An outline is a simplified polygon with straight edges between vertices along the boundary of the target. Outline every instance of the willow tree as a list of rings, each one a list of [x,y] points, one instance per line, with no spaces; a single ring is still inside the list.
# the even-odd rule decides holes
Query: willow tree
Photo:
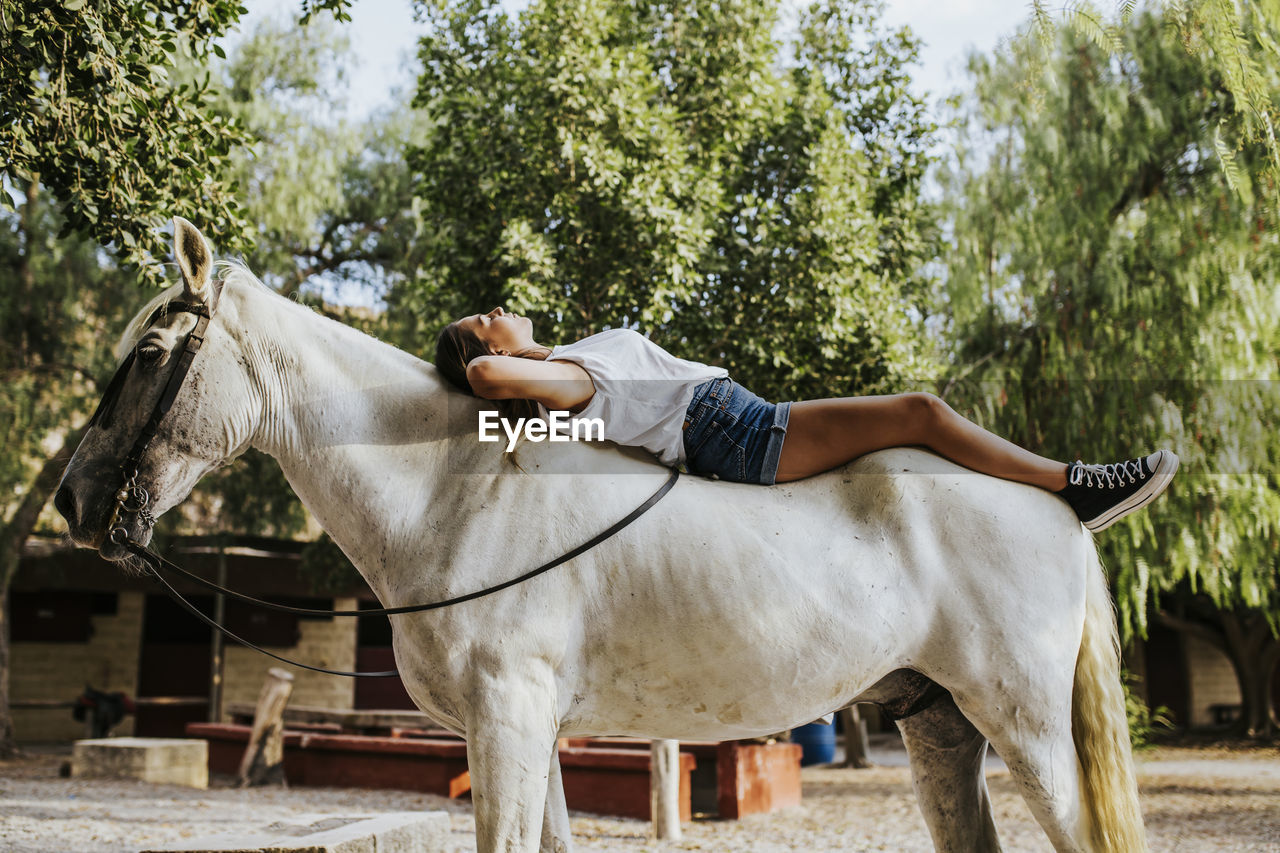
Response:
[[[1187,50],[1175,27],[1154,14],[1141,14],[1123,32],[1123,52],[1111,56],[1073,31],[1062,31],[1047,61],[1029,38],[1015,39],[1004,53],[970,60],[974,89],[955,163],[946,177],[956,245],[947,258],[947,304],[955,370],[949,392],[993,428],[1046,455],[1067,459],[1120,457],[1166,445],[1183,457],[1183,467],[1164,500],[1099,537],[1106,561],[1113,569],[1123,623],[1128,630],[1145,631],[1148,615],[1217,644],[1233,663],[1244,700],[1244,729],[1261,736],[1274,730],[1268,687],[1280,655],[1280,435],[1274,429],[1280,407],[1275,381],[1280,370],[1280,248],[1263,193],[1239,192],[1216,159],[1216,128],[1235,110],[1229,90],[1211,62]]]
[[[1185,48],[1216,74],[1232,108],[1218,116],[1213,131],[1213,150],[1227,183],[1243,202],[1250,203],[1253,189],[1247,184],[1261,181],[1265,186],[1262,202],[1273,217],[1280,212],[1280,144],[1276,131],[1280,118],[1280,101],[1272,79],[1280,36],[1280,4],[1270,0],[1166,0],[1156,3],[1170,27],[1176,29]],[[1096,6],[1086,0],[1063,6],[1063,15],[1076,32],[1115,58],[1124,54],[1124,30],[1130,23],[1137,4],[1132,0],[1116,0]],[[1043,0],[1032,0],[1033,17],[1040,43],[1052,46],[1056,15]],[[1237,149],[1250,149],[1245,157],[1237,158]]]
[[[589,0],[537,0],[517,16],[483,0],[423,5],[433,27],[420,46],[424,66],[416,102],[431,119],[431,135],[410,153],[426,245],[423,281],[397,295],[402,304],[435,323],[500,303],[537,317],[540,339],[565,342],[609,327],[636,326],[678,355],[723,365],[761,394],[794,397],[895,389],[923,372],[906,303],[923,291],[919,263],[927,255],[929,212],[918,197],[933,128],[908,90],[906,68],[918,49],[908,34],[887,32],[879,23],[879,2],[839,0],[808,9],[793,44],[775,40],[777,4],[771,0],[637,4]]]

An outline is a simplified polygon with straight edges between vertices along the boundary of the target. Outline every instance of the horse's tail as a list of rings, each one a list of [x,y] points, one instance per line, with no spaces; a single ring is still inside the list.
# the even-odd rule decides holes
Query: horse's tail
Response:
[[[1085,614],[1081,644],[1076,665],[1072,707],[1072,733],[1081,769],[1083,816],[1090,830],[1094,850],[1110,853],[1142,853],[1147,847],[1130,741],[1120,669],[1120,648],[1114,608],[1096,547],[1090,542],[1087,568]]]

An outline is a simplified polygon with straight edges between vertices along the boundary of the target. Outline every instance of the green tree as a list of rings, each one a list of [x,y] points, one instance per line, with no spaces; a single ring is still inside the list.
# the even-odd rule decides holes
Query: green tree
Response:
[[[1245,703],[1244,730],[1265,736],[1274,730],[1268,684],[1280,653],[1275,631],[1280,627],[1280,437],[1272,428],[1280,409],[1275,381],[1280,370],[1279,248],[1262,202],[1240,198],[1216,160],[1215,129],[1234,109],[1230,93],[1214,64],[1188,50],[1167,19],[1144,12],[1123,31],[1123,52],[1110,56],[1076,32],[1062,32],[1047,60],[1033,40],[1020,37],[995,57],[970,60],[975,89],[955,162],[945,177],[956,244],[947,259],[946,308],[955,374],[947,391],[991,428],[1049,456],[1066,459],[1118,457],[1161,445],[1175,448],[1185,464],[1163,502],[1126,520],[1099,538],[1107,564],[1113,567],[1123,625],[1144,632],[1148,614],[1215,641],[1233,663]]]
[[[8,701],[8,641],[7,592],[22,550],[82,433],[69,425],[82,423],[99,391],[94,379],[109,372],[112,355],[102,342],[110,340],[140,301],[135,276],[123,273],[90,239],[57,236],[65,224],[53,205],[43,200],[39,184],[18,182],[22,200],[16,211],[0,211],[0,269],[4,270],[5,287],[0,288],[0,451],[0,755],[11,753],[13,736]]]
[[[174,4],[143,0],[2,0],[0,24],[6,47],[0,54],[0,177],[9,186],[18,181],[41,183],[57,203],[68,230],[92,236],[155,280],[160,273],[148,262],[167,253],[156,226],[176,213],[202,222],[225,245],[239,249],[251,237],[231,185],[225,180],[230,150],[243,139],[238,126],[208,109],[208,88],[204,81],[176,82],[173,78],[175,56],[185,51],[201,62],[221,50],[215,42],[245,11],[236,0],[187,0]],[[0,201],[15,205],[8,193],[0,193]]]
[[[245,192],[245,212],[258,229],[255,247],[243,256],[250,268],[281,293],[311,301],[318,309],[329,311],[322,298],[341,288],[341,299],[369,306],[394,295],[402,283],[422,277],[423,250],[405,149],[411,139],[421,141],[430,135],[423,116],[408,107],[406,94],[362,120],[350,119],[344,81],[354,59],[343,31],[322,19],[304,25],[266,21],[242,40],[228,62],[216,68],[211,87],[215,108],[244,128],[249,142],[232,153],[232,174]],[[412,349],[420,348],[423,337],[411,312],[380,313],[344,311],[340,319]]]
[[[0,153],[3,157],[0,259],[7,284],[0,293],[0,425],[5,437],[0,465],[0,755],[13,750],[13,731],[9,712],[7,590],[26,540],[32,533],[82,432],[79,428],[100,391],[93,380],[108,373],[112,353],[105,345],[147,296],[136,284],[161,277],[158,267],[128,268],[164,255],[164,237],[155,226],[176,212],[207,224],[223,252],[250,245],[233,192],[233,155],[245,138],[238,118],[214,110],[210,84],[190,72],[190,64],[221,52],[213,43],[244,11],[238,4],[195,0],[173,6],[143,2],[13,3],[0,0],[0,28],[5,34],[5,50],[0,52]],[[214,494],[240,494],[222,505],[240,513],[235,522],[254,532],[297,527],[300,511],[279,499],[284,480],[273,467],[279,487],[262,489],[272,476],[257,459],[223,476],[242,480],[215,484]]]
[[[1218,117],[1211,137],[1212,149],[1222,169],[1224,180],[1244,204],[1252,205],[1255,192],[1260,192],[1274,230],[1280,211],[1280,148],[1275,129],[1280,120],[1275,79],[1277,44],[1280,40],[1280,5],[1271,0],[1170,0],[1160,5],[1165,19],[1179,33],[1183,46],[1216,74],[1232,108]],[[1089,2],[1072,2],[1063,9],[1077,33],[1116,58],[1125,52],[1124,37],[1137,5],[1133,0],[1116,0],[1111,21]],[[1036,30],[1042,47],[1051,48],[1054,38],[1053,14],[1043,0],[1033,0],[1032,7]],[[1241,163],[1236,152],[1247,147],[1251,150]]]
[[[80,434],[67,426],[83,418],[101,365],[103,332],[125,303],[115,265],[81,239],[88,236],[113,249],[116,257],[141,265],[162,254],[162,239],[154,230],[160,219],[176,212],[205,221],[231,246],[242,245],[247,234],[229,185],[222,180],[228,152],[240,136],[236,126],[206,112],[206,91],[202,85],[174,84],[170,76],[177,51],[208,57],[215,39],[244,11],[238,3],[225,0],[192,0],[174,5],[124,0],[53,2],[49,0],[0,0],[0,27],[6,48],[0,52],[0,201],[6,209],[5,263],[16,283],[3,297],[6,430],[14,430],[4,449],[3,535],[0,539],[0,596],[5,596],[23,544],[34,527]],[[0,752],[12,751],[12,728],[8,710],[8,622],[0,619]],[[143,266],[143,276],[158,279],[157,267]]]
[[[678,355],[723,365],[763,395],[816,396],[896,388],[925,373],[905,303],[923,291],[918,261],[927,255],[928,211],[917,199],[932,129],[906,91],[906,68],[918,47],[905,33],[884,33],[873,0],[841,0],[809,9],[796,42],[786,46],[773,39],[777,5],[771,0],[621,4],[595,0],[541,0],[514,17],[482,0],[420,6],[434,26],[420,46],[424,67],[416,102],[431,118],[431,135],[411,151],[426,251],[425,275],[393,298],[431,327],[495,303],[540,315],[539,335],[545,340],[572,340],[608,327],[638,326]],[[857,38],[836,30],[855,24]]]

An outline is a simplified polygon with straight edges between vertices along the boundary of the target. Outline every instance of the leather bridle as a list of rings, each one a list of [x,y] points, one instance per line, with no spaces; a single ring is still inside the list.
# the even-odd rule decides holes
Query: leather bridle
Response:
[[[115,544],[124,545],[129,539],[124,520],[127,515],[138,517],[147,528],[153,526],[154,518],[149,511],[150,496],[147,490],[136,481],[142,458],[174,402],[184,383],[196,355],[202,346],[211,315],[207,304],[172,301],[159,306],[147,321],[147,329],[162,316],[172,313],[190,313],[198,317],[195,326],[187,336],[183,347],[152,412],[130,450],[121,462],[122,484],[115,496],[115,505],[106,529],[106,537]],[[109,423],[124,382],[136,360],[136,346],[122,363],[110,381],[99,405],[87,426]]]
[[[352,611],[301,608],[272,603],[232,591],[181,568],[130,537],[125,522],[126,516],[136,516],[148,529],[156,521],[149,511],[151,495],[136,481],[142,458],[175,400],[204,341],[206,331],[212,315],[207,304],[172,301],[158,307],[146,324],[147,329],[162,316],[176,312],[193,314],[198,317],[168,378],[157,403],[130,450],[121,463],[122,485],[115,495],[115,506],[106,529],[106,538],[140,559],[146,567],[146,572],[181,606],[201,621],[239,643],[288,664],[317,672],[348,677],[398,677],[398,671],[358,672],[339,671],[298,662],[271,652],[240,637],[203,613],[175,589],[162,575],[163,570],[172,571],[215,592],[263,608],[302,615],[338,617],[387,616],[435,610],[468,602],[505,590],[542,574],[585,552],[620,531],[655,505],[674,485],[680,473],[674,467],[665,483],[642,504],[596,536],[562,555],[510,580],[466,594],[426,604]],[[124,360],[108,384],[103,397],[89,422],[89,426],[109,423],[122,387],[136,357],[136,348]],[[222,282],[216,282],[220,292]]]

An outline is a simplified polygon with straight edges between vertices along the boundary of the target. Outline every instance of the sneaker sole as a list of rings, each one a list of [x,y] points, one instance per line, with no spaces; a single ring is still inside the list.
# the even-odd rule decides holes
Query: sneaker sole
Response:
[[[1179,467],[1180,461],[1176,454],[1164,449],[1158,451],[1161,455],[1150,480],[1145,485],[1126,500],[1110,508],[1105,512],[1094,518],[1083,522],[1084,526],[1093,533],[1104,530],[1125,516],[1155,500],[1167,487]]]

